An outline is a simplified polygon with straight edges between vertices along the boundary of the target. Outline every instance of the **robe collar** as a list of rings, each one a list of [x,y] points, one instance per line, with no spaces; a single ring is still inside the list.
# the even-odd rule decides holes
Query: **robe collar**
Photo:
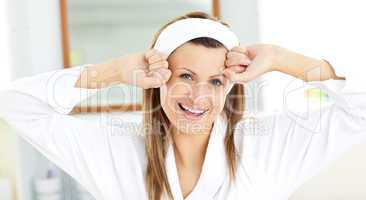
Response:
[[[223,183],[228,174],[228,170],[227,165],[225,147],[224,142],[227,123],[227,119],[225,114],[220,114],[215,120],[211,131],[207,148],[201,172],[200,176],[193,190],[186,198],[184,198],[181,190],[177,170],[172,140],[169,140],[169,143],[167,151],[166,160],[165,164],[169,183],[175,200],[184,200],[207,199],[212,199]]]

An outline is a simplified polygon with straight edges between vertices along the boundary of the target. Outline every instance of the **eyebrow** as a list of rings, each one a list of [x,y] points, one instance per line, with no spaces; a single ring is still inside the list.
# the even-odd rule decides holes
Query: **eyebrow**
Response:
[[[183,69],[188,71],[195,75],[198,75],[196,73],[189,69],[184,67],[178,69]],[[222,72],[221,74],[211,75],[210,78],[217,76],[224,76],[224,75]]]

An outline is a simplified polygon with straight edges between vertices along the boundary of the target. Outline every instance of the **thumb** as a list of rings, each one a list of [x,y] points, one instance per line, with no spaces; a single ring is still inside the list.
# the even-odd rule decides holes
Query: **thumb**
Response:
[[[254,73],[249,70],[249,66],[244,72],[237,72],[233,69],[231,69],[229,68],[224,70],[224,75],[230,79],[230,81],[234,82],[235,83],[240,83],[247,82],[251,80],[252,80],[253,74]]]
[[[255,79],[256,78],[266,72],[264,71],[265,67],[265,63],[262,62],[261,59],[254,59],[251,63],[246,69],[245,71],[241,72],[234,71],[233,69],[228,68],[224,70],[224,74],[228,76],[231,81],[236,82],[242,83],[244,82],[245,83]]]
[[[142,80],[141,85],[141,86],[143,89],[156,88],[160,87],[163,83],[161,80],[161,79],[154,77],[146,77]]]
[[[265,59],[261,59],[260,57],[256,57],[247,68],[246,71],[238,75],[244,82],[247,82],[253,80],[257,78],[263,74],[267,72],[267,66],[268,66]]]
[[[253,60],[261,50],[261,45],[259,44],[255,44],[247,46],[247,50],[249,59]]]
[[[155,88],[159,87],[162,83],[162,81],[160,77],[158,75],[154,74],[149,74],[149,75],[143,70],[136,70],[135,73],[135,85],[136,85],[144,89]]]
[[[171,71],[170,69],[162,68],[157,68],[159,69],[150,70],[152,71],[148,72],[148,76],[150,76],[155,77],[162,80],[162,82],[164,82],[168,81],[171,75]]]

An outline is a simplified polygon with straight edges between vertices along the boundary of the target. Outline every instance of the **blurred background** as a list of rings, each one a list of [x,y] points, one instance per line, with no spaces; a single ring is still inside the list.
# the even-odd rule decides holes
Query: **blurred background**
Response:
[[[99,62],[133,52],[144,51],[149,48],[154,33],[169,20],[190,11],[205,11],[229,23],[239,37],[242,44],[250,44],[259,42],[277,44],[313,57],[322,58],[352,67],[361,67],[360,62],[344,59],[362,55],[363,51],[361,41],[366,33],[361,21],[366,15],[356,1],[351,0],[346,3],[323,0],[292,1],[288,0],[271,1],[241,0],[105,0],[36,0],[1,0],[0,7],[0,89],[6,88],[11,80],[52,70]],[[0,119],[0,200],[29,200],[44,199],[84,200],[93,198],[70,177],[51,163],[30,145],[17,136],[15,131]],[[267,113],[278,112],[285,108],[297,114],[306,116],[307,112],[332,103],[332,99],[320,90],[309,88],[301,81],[274,71],[246,85],[246,109],[248,113]],[[313,178],[299,189],[290,200],[306,200],[342,199],[362,200],[366,199],[366,162],[365,157],[366,145],[358,145],[335,162],[324,172]],[[105,90],[81,103],[74,110],[74,116],[114,124],[111,116],[128,115],[131,120],[138,120],[141,107],[141,89],[124,85],[116,85]],[[43,195],[48,192],[53,195]]]

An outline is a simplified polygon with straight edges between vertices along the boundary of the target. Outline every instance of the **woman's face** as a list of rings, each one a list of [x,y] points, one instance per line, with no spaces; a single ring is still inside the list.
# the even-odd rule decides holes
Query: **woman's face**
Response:
[[[222,72],[225,67],[225,60],[227,51],[224,47],[218,48],[207,48],[201,45],[190,43],[186,43],[177,49],[168,57],[169,67],[172,72],[171,78],[164,86],[160,88],[160,99],[162,103],[162,107],[170,122],[179,132],[187,134],[197,134],[208,133],[214,120],[223,109],[226,97],[225,90],[229,84],[227,78],[225,78]]]

